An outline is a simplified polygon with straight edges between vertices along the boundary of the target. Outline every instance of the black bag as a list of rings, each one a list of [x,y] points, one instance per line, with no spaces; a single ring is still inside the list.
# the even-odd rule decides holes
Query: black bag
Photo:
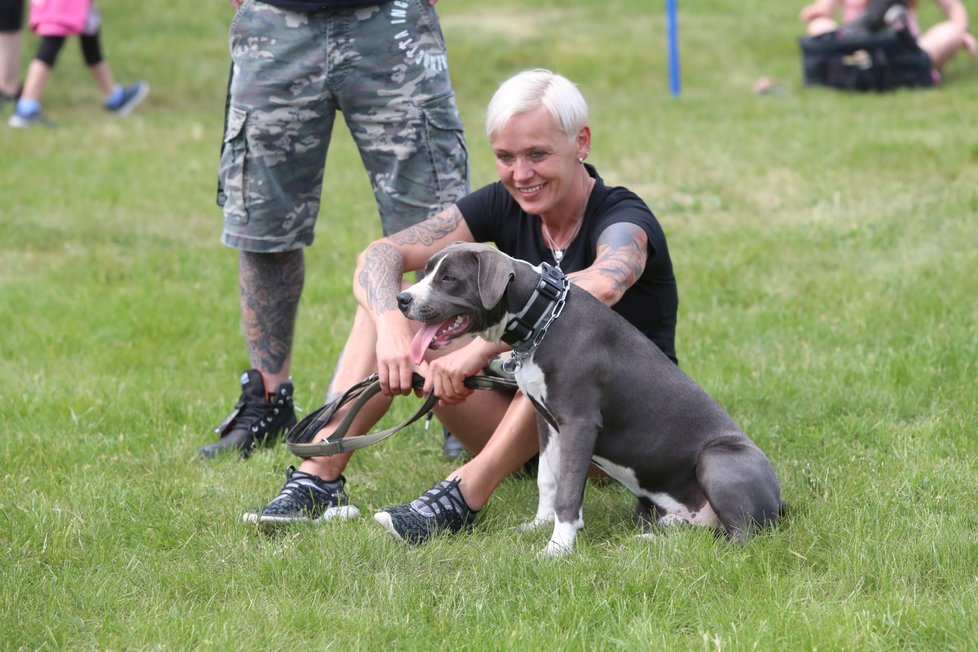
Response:
[[[806,37],[799,40],[802,53],[804,80],[806,85],[822,85],[845,90],[866,91],[885,91],[900,87],[933,87],[932,64],[929,55],[920,48],[912,34],[906,29],[888,30],[870,34],[840,36],[838,32],[831,32],[814,37]]]

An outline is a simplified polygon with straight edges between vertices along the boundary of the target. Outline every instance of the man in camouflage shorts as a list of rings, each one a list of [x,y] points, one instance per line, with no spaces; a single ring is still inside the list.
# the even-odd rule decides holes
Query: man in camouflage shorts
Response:
[[[230,416],[216,430],[221,438],[201,448],[201,456],[207,458],[227,449],[246,457],[256,444],[269,443],[295,423],[290,368],[295,319],[304,279],[303,248],[312,244],[320,204],[325,162],[336,112],[341,110],[369,175],[385,235],[424,220],[462,197],[469,191],[467,151],[448,71],[445,44],[432,0],[276,0],[230,0],[237,11],[228,33],[233,64],[229,87],[224,142],[220,159],[218,203],[224,207],[223,243],[239,250],[239,280],[242,321],[252,367],[241,376],[242,394]]]

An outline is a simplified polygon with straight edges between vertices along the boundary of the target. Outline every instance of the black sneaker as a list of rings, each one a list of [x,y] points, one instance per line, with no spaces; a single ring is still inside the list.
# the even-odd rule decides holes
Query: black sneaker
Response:
[[[356,507],[351,505],[343,488],[346,481],[342,474],[336,481],[328,482],[314,475],[297,470],[291,465],[286,472],[286,481],[279,495],[260,510],[253,510],[243,515],[243,522],[267,526],[287,525],[293,523],[322,523],[334,518],[349,519],[357,518],[360,513]]]
[[[261,373],[255,369],[250,369],[241,376],[242,393],[233,411],[214,431],[221,436],[219,440],[201,447],[199,456],[204,459],[211,458],[221,452],[230,450],[237,451],[242,458],[247,458],[256,445],[270,445],[284,432],[296,424],[293,400],[293,386],[291,382],[283,383],[274,396],[267,395]]]
[[[471,529],[477,513],[468,507],[459,489],[460,478],[454,478],[440,483],[412,502],[405,504],[386,508],[374,514],[374,519],[388,530],[395,538],[413,544],[421,544],[440,531],[457,532]]]

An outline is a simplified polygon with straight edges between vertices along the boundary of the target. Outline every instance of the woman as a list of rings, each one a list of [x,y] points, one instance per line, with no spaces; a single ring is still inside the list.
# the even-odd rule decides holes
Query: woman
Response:
[[[867,13],[889,16],[891,20],[905,21],[910,31],[917,39],[919,46],[929,55],[934,71],[934,80],[939,82],[941,69],[960,49],[966,49],[973,57],[978,51],[975,38],[969,32],[967,11],[961,0],[933,0],[948,19],[931,27],[922,34],[916,14],[916,0],[910,0],[905,12],[886,10],[896,7],[902,8],[905,3],[901,0],[894,1],[882,0],[817,0],[802,9],[800,17],[806,24],[806,32],[810,37],[836,30],[840,27],[834,15],[841,3],[843,25],[848,24]]]
[[[468,390],[463,379],[481,372],[490,359],[508,348],[476,338],[430,357],[417,368],[411,359],[410,344],[419,324],[404,319],[395,302],[405,272],[422,268],[430,256],[454,241],[493,242],[501,251],[536,265],[544,261],[561,267],[571,280],[617,310],[676,362],[674,339],[678,297],[665,237],[656,219],[642,200],[626,189],[607,187],[593,167],[584,163],[591,149],[591,132],[587,122],[587,104],[575,86],[564,77],[545,70],[529,70],[503,83],[489,104],[486,125],[500,180],[467,196],[429,220],[371,244],[359,257],[353,291],[360,305],[349,338],[331,384],[331,396],[377,371],[384,392],[362,410],[349,432],[366,433],[386,411],[393,396],[410,392],[412,373],[417,370],[426,378],[425,392],[433,390],[441,399],[435,414],[476,456],[416,501],[380,511],[374,517],[398,538],[420,543],[439,530],[457,531],[468,527],[503,477],[518,469],[538,451],[533,405],[521,394]],[[289,470],[284,490],[262,510],[245,514],[244,521],[266,524],[357,516],[357,509],[348,505],[342,473],[351,454],[306,459],[297,470]],[[318,441],[332,433],[332,424],[315,436]]]

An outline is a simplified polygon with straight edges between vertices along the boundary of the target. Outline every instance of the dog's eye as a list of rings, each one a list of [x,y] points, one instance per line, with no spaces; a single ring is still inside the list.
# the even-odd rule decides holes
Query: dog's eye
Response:
[[[441,282],[450,283],[454,282],[456,281],[456,277],[446,274],[440,278]]]

